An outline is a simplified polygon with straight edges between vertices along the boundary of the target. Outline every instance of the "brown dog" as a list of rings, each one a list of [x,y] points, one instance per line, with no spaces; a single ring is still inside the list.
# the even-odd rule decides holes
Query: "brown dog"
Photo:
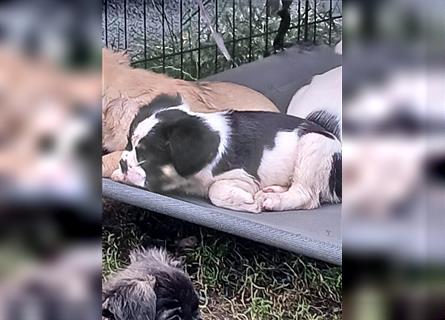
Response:
[[[175,95],[179,93],[192,110],[198,112],[213,112],[233,109],[234,110],[267,111],[278,112],[276,106],[267,98],[258,92],[243,86],[226,82],[197,82],[174,79],[164,75],[141,69],[130,68],[128,56],[121,53],[114,53],[107,49],[103,49],[103,93],[102,116],[102,143],[103,149],[110,153],[102,157],[102,175],[109,178],[113,171],[118,168],[118,163],[122,152],[126,147],[129,128],[132,121],[137,113],[139,108],[151,102],[153,98],[161,94]]]

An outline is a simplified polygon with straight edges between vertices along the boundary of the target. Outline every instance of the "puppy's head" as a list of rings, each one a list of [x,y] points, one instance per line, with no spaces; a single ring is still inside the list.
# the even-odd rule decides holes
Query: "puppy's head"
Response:
[[[127,268],[119,272],[104,285],[103,296],[103,317],[116,320],[150,319],[165,320],[181,319],[188,320],[199,320],[199,301],[190,279],[180,268],[180,263],[162,250],[152,249],[150,250],[139,250],[133,251],[130,257],[131,263]]]
[[[115,279],[105,288],[103,296],[102,315],[103,319],[122,320],[144,319],[151,320],[155,320],[156,310],[156,296],[153,289],[155,281],[154,277],[150,275],[138,275],[135,274],[131,277],[119,276]]]
[[[181,263],[162,250],[152,249],[154,250],[144,250],[133,253],[131,259],[147,266],[149,266],[150,272],[156,279],[154,287],[154,291],[156,295],[156,320],[172,320],[176,319],[189,320],[200,320],[199,305],[199,300],[192,283],[189,277],[185,274],[181,268]]]
[[[220,140],[218,132],[214,131],[202,116],[189,111],[188,107],[181,102],[179,97],[174,98],[162,96],[150,110],[142,110],[132,123],[127,151],[123,153],[120,165],[120,169],[126,181],[140,186],[144,186],[155,191],[161,189],[160,185],[167,184],[177,176],[187,177],[201,170],[214,159],[217,153]],[[168,106],[163,109],[162,105]]]

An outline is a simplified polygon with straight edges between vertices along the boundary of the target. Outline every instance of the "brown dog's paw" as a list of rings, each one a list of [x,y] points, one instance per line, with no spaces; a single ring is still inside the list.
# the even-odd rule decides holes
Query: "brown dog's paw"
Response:
[[[121,158],[122,153],[121,151],[118,151],[102,156],[102,177],[109,178],[111,177],[114,172],[118,169],[119,169],[119,162]]]
[[[120,182],[124,182],[125,180],[125,176],[120,169],[117,169],[112,173],[110,178],[114,181]]]

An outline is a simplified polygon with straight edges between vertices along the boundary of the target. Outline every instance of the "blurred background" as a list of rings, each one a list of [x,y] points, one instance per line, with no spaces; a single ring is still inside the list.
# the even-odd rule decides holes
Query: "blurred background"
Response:
[[[343,228],[344,314],[346,319],[445,319],[445,279],[443,269],[445,262],[445,173],[445,30],[444,25],[445,3],[441,1],[350,1],[344,2],[343,119]]]
[[[100,97],[101,91],[100,58],[100,4],[92,1],[2,1],[0,5],[0,265],[0,319],[98,319],[100,315],[100,273],[101,269],[100,240],[101,226],[100,175]]]

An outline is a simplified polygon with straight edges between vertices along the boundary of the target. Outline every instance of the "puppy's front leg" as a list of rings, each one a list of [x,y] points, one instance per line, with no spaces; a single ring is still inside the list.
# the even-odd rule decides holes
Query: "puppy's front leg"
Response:
[[[216,206],[238,211],[245,211],[253,213],[257,213],[261,212],[261,202],[254,198],[254,194],[258,191],[257,187],[240,180],[219,180],[212,184],[209,190],[209,200]]]
[[[114,172],[118,169],[119,169],[119,162],[121,158],[123,151],[116,151],[109,154],[102,156],[102,177],[109,178],[111,177]]]

